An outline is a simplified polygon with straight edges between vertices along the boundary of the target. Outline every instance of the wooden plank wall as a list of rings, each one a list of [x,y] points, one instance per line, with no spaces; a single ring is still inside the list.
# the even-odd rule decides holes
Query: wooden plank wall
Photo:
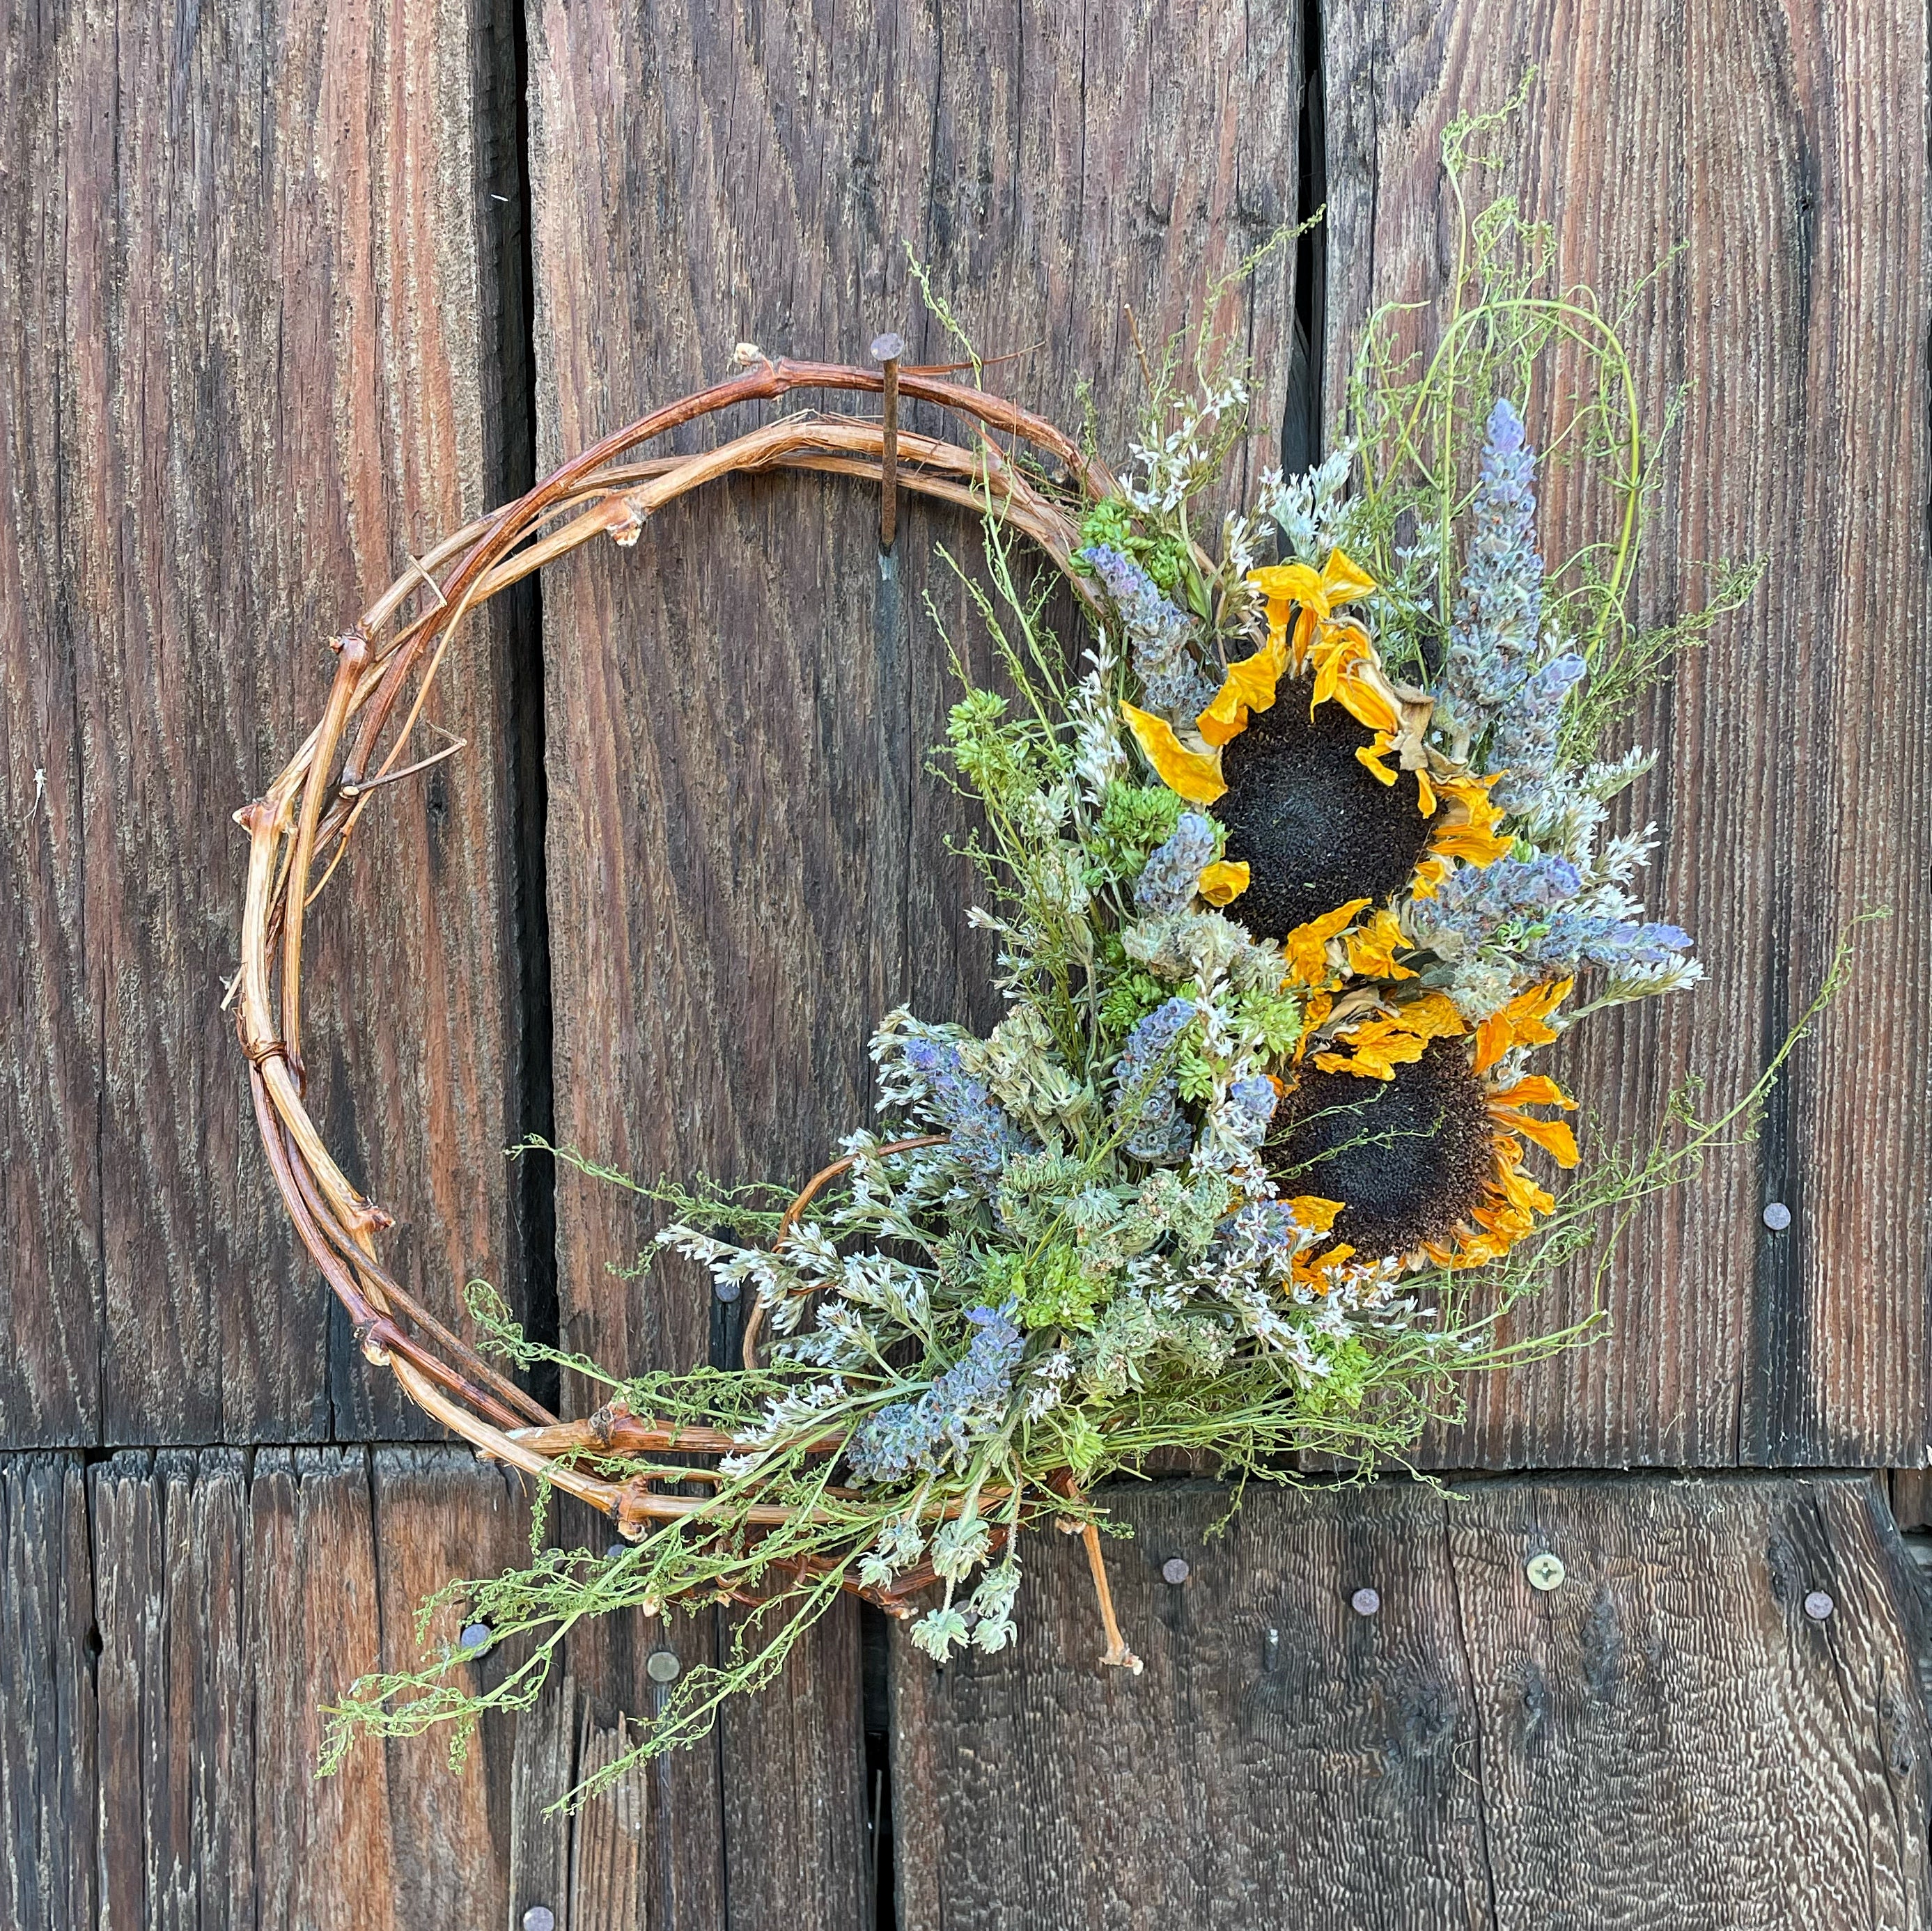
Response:
[[[1926,1718],[1912,1662],[1920,1599],[1901,1573],[1882,1495],[1863,1479],[1631,1477],[1477,1480],[1454,1498],[1414,1485],[1252,1495],[1222,1535],[1203,1534],[1226,1509],[1220,1492],[1162,1484],[1122,1499],[1136,1540],[1115,1553],[1116,1603],[1145,1674],[1096,1671],[1097,1620],[1078,1549],[1054,1538],[1034,1555],[1034,1604],[1013,1651],[939,1669],[896,1642],[896,1804],[904,1923],[924,1927],[1351,1925],[1918,1926],[1928,1910]],[[1525,1566],[1545,1552],[1566,1563],[1567,1579],[1547,1594],[1530,1586]],[[1381,1599],[1369,1615],[1351,1606],[1365,1587]],[[1190,1566],[1177,1586],[1162,1571],[1177,1556]],[[1821,1591],[1832,1606],[1820,1621],[1804,1606]]]
[[[714,1748],[631,1779],[573,1822],[545,1804],[623,1747],[652,1630],[575,1642],[570,1672],[515,1724],[487,1726],[460,1774],[430,1741],[364,1753],[336,1782],[312,1778],[320,1700],[407,1652],[415,1602],[447,1577],[513,1559],[522,1501],[368,1376],[298,1261],[248,1127],[242,1065],[218,1006],[240,898],[229,812],[284,761],[320,705],[329,637],[410,551],[752,340],[772,352],[861,355],[872,335],[948,347],[910,289],[905,242],[980,343],[996,381],[1064,417],[1091,377],[1104,442],[1132,425],[1130,303],[1150,343],[1195,313],[1214,276],[1292,218],[1305,19],[1296,9],[964,1],[931,10],[294,1],[176,14],[140,0],[62,13],[0,1],[0,1918],[26,1925],[842,1924],[872,1921],[868,1762],[858,1619],[838,1617],[758,1703],[734,1712]],[[1440,1466],[1919,1463],[1926,1438],[1924,21],[1890,4],[1773,19],[1660,7],[1473,0],[1322,8],[1328,240],[1274,259],[1220,316],[1257,360],[1258,429],[1242,486],[1307,404],[1292,364],[1298,306],[1325,324],[1331,405],[1346,332],[1375,298],[1426,292],[1442,271],[1432,154],[1454,112],[1492,104],[1540,61],[1525,193],[1556,222],[1569,270],[1615,285],[1684,236],[1699,244],[1640,317],[1653,397],[1696,378],[1660,510],[1690,556],[1762,551],[1772,576],[1760,600],[1641,720],[1667,853],[1658,901],[1700,931],[1717,982],[1694,1004],[1612,1031],[1577,1078],[1619,1126],[1654,1119],[1663,1086],[1688,1066],[1724,1093],[1747,1078],[1851,910],[1890,902],[1759,1150],[1646,1222],[1611,1288],[1616,1337],[1482,1396]],[[1083,1662],[1091,1612],[1066,1551],[1042,1549],[1026,1648],[934,1673],[897,1645],[890,1659],[899,1900],[906,1924],[1219,1921],[1270,1907],[1330,1922],[1534,1922],[1568,1884],[1578,1922],[1906,1924],[1923,1909],[1925,1741],[1910,1681],[1916,1610],[1872,1494],[1853,1481],[1478,1484],[1469,1504],[1426,1492],[1261,1499],[1223,1543],[1204,1539],[1218,1501],[1167,1488],[1133,1499],[1123,1591],[1150,1675],[1102,1681]],[[542,1328],[550,1307],[547,1201],[498,1150],[546,1115],[554,975],[558,1131],[638,1172],[804,1174],[868,1101],[864,1039],[878,1014],[983,1012],[985,958],[965,933],[962,819],[923,770],[950,696],[940,625],[982,659],[964,598],[932,551],[973,534],[960,518],[906,511],[897,556],[876,559],[873,505],[822,480],[735,484],[471,624],[436,709],[472,747],[423,788],[397,787],[318,909],[310,1077],[364,1181],[401,1217],[392,1252],[419,1293],[488,1273]],[[616,1195],[560,1186],[556,1291],[568,1339],[627,1363],[701,1359],[734,1339],[689,1275],[618,1279],[650,1225]],[[1579,1586],[1534,1602],[1520,1584],[1538,1537],[1574,1555]],[[1775,1846],[1753,1836],[1771,1801],[1808,1804],[1812,1828]],[[1346,1609],[1350,1578],[1375,1580],[1385,1608],[1371,1628]],[[727,1636],[716,1618],[668,1639],[688,1665]],[[1820,1578],[1840,1606],[1828,1624],[1792,1608]],[[1727,1781],[1742,1726],[1776,1746]],[[1773,1240],[1763,1201],[1790,1203],[1792,1234]]]
[[[1660,754],[1628,810],[1661,834],[1652,904],[1694,933],[1712,978],[1698,992],[1592,1025],[1565,1070],[1610,1133],[1647,1139],[1673,1087],[1694,1074],[1724,1103],[1745,1091],[1818,985],[1838,934],[1868,909],[1893,916],[1859,932],[1856,976],[1789,1070],[1757,1141],[1640,1216],[1607,1285],[1608,1341],[1473,1390],[1470,1423],[1432,1445],[1444,1467],[1924,1464],[1928,1439],[1926,1066],[1932,1054],[1932,819],[1912,777],[1932,732],[1924,564],[1928,426],[1922,400],[1926,328],[1925,24],[1922,8],[1613,6],[1565,0],[1372,0],[1326,12],[1329,398],[1341,394],[1348,343],[1376,303],[1427,301],[1448,271],[1438,144],[1452,118],[1501,106],[1533,66],[1513,188],[1528,216],[1552,223],[1562,279],[1598,286],[1612,306],[1677,250],[1628,324],[1640,388],[1654,420],[1681,394],[1683,420],[1661,469],[1651,558],[1639,579],[1639,620],[1654,623],[1700,601],[1704,563],[1758,557],[1769,566],[1759,595],[1645,706],[1634,735]],[[1585,506],[1558,493],[1544,503],[1546,552],[1586,539]],[[1588,1280],[1542,1298],[1526,1320],[1556,1327],[1591,1311]],[[1791,1209],[1790,1231],[1768,1231],[1761,1210],[1774,1201]]]
[[[205,9],[190,32],[163,10],[12,10],[0,34],[0,152],[10,190],[0,261],[0,329],[10,359],[0,394],[2,757],[0,1005],[22,1049],[1,1056],[0,1238],[9,1256],[11,1319],[0,1326],[0,1408],[12,1446],[403,1437],[423,1431],[393,1390],[367,1377],[296,1252],[254,1135],[220,993],[236,958],[242,847],[229,815],[285,762],[314,721],[330,666],[328,643],[409,553],[495,498],[502,479],[484,420],[484,371],[501,364],[484,277],[487,192],[474,167],[471,27],[461,6]],[[391,796],[342,883],[317,903],[314,1110],[403,1221],[396,1259],[432,1300],[468,1272],[497,1270],[506,1244],[499,1150],[513,1134],[507,1041],[514,1029],[502,632],[494,619],[470,630],[435,721],[475,745],[460,772]]]

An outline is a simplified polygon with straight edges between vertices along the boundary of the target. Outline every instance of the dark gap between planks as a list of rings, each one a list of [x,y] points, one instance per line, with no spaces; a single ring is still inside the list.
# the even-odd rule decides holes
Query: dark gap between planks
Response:
[[[499,374],[488,449],[488,499],[501,502],[526,493],[536,481],[536,401],[526,25],[520,0],[490,0],[478,43],[477,136],[485,271],[494,275],[494,358]],[[540,572],[499,594],[503,631],[506,772],[514,922],[510,1117],[516,1139],[554,1138],[554,1056],[546,851],[548,804]],[[548,1155],[524,1154],[509,1168],[509,1270],[520,1288],[524,1327],[532,1339],[554,1348],[562,1336],[555,1234],[555,1163]],[[560,1370],[549,1363],[530,1370],[526,1383],[534,1398],[554,1411],[560,1401]]]

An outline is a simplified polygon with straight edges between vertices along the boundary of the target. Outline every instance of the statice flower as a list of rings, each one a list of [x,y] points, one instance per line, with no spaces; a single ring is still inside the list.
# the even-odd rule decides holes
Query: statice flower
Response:
[[[1285,478],[1279,470],[1265,471],[1260,478],[1257,511],[1272,518],[1280,529],[1286,557],[1319,565],[1336,546],[1344,546],[1351,533],[1352,504],[1345,494],[1358,447],[1353,442],[1345,442],[1334,450],[1320,466],[1296,477]]]
[[[1213,699],[1215,688],[1201,670],[1188,648],[1194,629],[1193,620],[1162,594],[1150,577],[1130,558],[1107,544],[1093,544],[1080,552],[1107,591],[1131,646],[1133,670],[1141,685],[1144,707],[1180,725],[1193,719]]]
[[[1489,417],[1478,483],[1472,508],[1474,528],[1443,669],[1434,691],[1436,724],[1449,734],[1456,756],[1462,757],[1528,676],[1538,645],[1542,606],[1543,562],[1534,541],[1534,458],[1521,418],[1506,398],[1497,400]]]
[[[854,1432],[847,1449],[847,1459],[855,1478],[872,1483],[904,1480],[916,1471],[935,1472],[950,1458],[964,1464],[977,1436],[1003,1418],[1024,1349],[1024,1338],[1012,1318],[1018,1304],[1010,1301],[1001,1308],[980,1307],[965,1309],[965,1318],[976,1330],[965,1356],[938,1377],[917,1401],[895,1404],[868,1417]]]
[[[1190,811],[1180,815],[1173,834],[1151,853],[1136,886],[1136,904],[1142,913],[1155,916],[1171,916],[1186,911],[1192,902],[1202,871],[1214,860],[1216,838],[1213,823],[1202,813]]]
[[[1258,1156],[1279,1099],[1274,1081],[1255,1074],[1236,1079],[1208,1109],[1196,1152],[1194,1170],[1220,1171],[1250,1186],[1267,1178]]]
[[[1124,1149],[1132,1158],[1156,1165],[1178,1160],[1192,1147],[1192,1130],[1180,1111],[1179,1082],[1174,1073],[1160,1071],[1197,1010],[1192,1001],[1175,997],[1138,1021],[1130,1031],[1115,1073],[1120,1093],[1116,1108],[1124,1132]]]

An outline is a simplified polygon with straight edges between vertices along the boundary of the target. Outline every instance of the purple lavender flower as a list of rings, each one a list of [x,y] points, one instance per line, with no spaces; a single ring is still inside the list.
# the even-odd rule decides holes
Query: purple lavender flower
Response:
[[[1012,1318],[1018,1303],[1011,1300],[1001,1308],[979,1307],[965,1309],[965,1319],[976,1329],[964,1356],[938,1377],[917,1401],[896,1404],[868,1418],[855,1432],[846,1450],[849,1467],[857,1480],[878,1483],[904,1479],[917,1470],[934,1471],[949,1454],[962,1462],[968,1457],[975,1434],[1004,1415],[1024,1348],[1024,1337]]]
[[[1116,1069],[1118,1086],[1117,1117],[1124,1130],[1124,1149],[1132,1158],[1157,1165],[1177,1160],[1192,1148],[1193,1130],[1181,1112],[1178,1077],[1159,1071],[1197,1011],[1193,1002],[1175,997],[1138,1021],[1130,1031]]]
[[[1526,681],[1538,648],[1542,610],[1543,562],[1534,543],[1534,457],[1521,418],[1508,399],[1498,399],[1488,418],[1479,479],[1472,506],[1472,532],[1448,649],[1434,693],[1437,724],[1454,739],[1459,756],[1482,738],[1499,709]]]
[[[1493,800],[1510,814],[1521,814],[1540,800],[1553,776],[1563,704],[1570,691],[1586,675],[1587,667],[1582,656],[1569,652],[1543,664],[1519,688],[1497,716],[1484,758],[1484,774],[1507,772],[1490,792]]]
[[[1186,910],[1193,896],[1202,873],[1214,857],[1215,830],[1211,821],[1201,813],[1190,811],[1180,817],[1172,835],[1151,853],[1136,887],[1136,904],[1142,912],[1154,916],[1174,914]]]
[[[1144,706],[1177,724],[1192,721],[1214,696],[1214,687],[1202,672],[1187,647],[1195,628],[1192,619],[1162,594],[1156,583],[1130,558],[1107,544],[1093,544],[1078,553],[1105,586],[1131,646],[1133,669],[1141,684]]]
[[[1230,1087],[1222,1109],[1222,1120],[1228,1131],[1248,1146],[1258,1148],[1264,1140],[1280,1098],[1274,1082],[1264,1076],[1252,1075],[1236,1081]]]
[[[1431,901],[1418,901],[1414,913],[1420,938],[1437,949],[1452,935],[1472,952],[1502,936],[1524,964],[1551,976],[1587,964],[1619,968],[1662,964],[1690,948],[1690,936],[1673,925],[1640,922],[1570,903],[1584,895],[1584,882],[1576,865],[1562,857],[1546,854],[1530,860],[1501,859],[1487,868],[1459,867]]]
[[[1015,1127],[984,1084],[963,1072],[958,1046],[951,1041],[916,1035],[907,1038],[900,1051],[904,1063],[922,1078],[928,1090],[920,1109],[947,1130],[954,1154],[981,1181],[989,1195],[1009,1159],[1039,1150],[1036,1144]]]

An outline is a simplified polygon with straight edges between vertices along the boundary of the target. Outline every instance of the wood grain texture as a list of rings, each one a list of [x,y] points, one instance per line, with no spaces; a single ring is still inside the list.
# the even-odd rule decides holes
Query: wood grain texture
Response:
[[[920,359],[950,352],[909,289],[907,244],[988,350],[1043,346],[995,373],[999,386],[1076,420],[1075,378],[1090,376],[1102,436],[1118,448],[1138,404],[1124,304],[1155,344],[1202,304],[1212,278],[1292,214],[1298,54],[1291,21],[1192,28],[1166,7],[946,8],[936,20],[862,7],[729,17],[650,5],[596,16],[553,4],[530,13],[541,467],[640,411],[717,374],[740,339],[777,352],[859,355],[878,329],[901,328]],[[656,518],[634,551],[573,556],[544,578],[558,1130],[632,1172],[806,1176],[871,1103],[865,1042],[882,1013],[908,995],[983,996],[952,968],[966,882],[944,841],[962,825],[921,768],[950,698],[944,648],[921,607],[936,535],[970,561],[977,546],[968,520],[910,521],[884,578],[875,555],[876,505],[834,484],[744,481]],[[710,1324],[687,1274],[622,1288],[604,1270],[636,1254],[647,1224],[632,1201],[563,1176],[559,1195],[565,1318],[572,1342],[631,1366],[702,1358]],[[1290,309],[1288,266],[1279,261],[1226,304],[1223,322],[1267,361]],[[1280,385],[1270,377],[1258,419],[1278,423]]]
[[[486,1723],[460,1773],[452,1773],[436,1739],[358,1748],[334,1778],[316,1777],[322,1707],[364,1670],[416,1660],[412,1623],[418,1597],[456,1574],[495,1570],[514,1558],[524,1513],[503,1477],[447,1448],[264,1451],[251,1462],[240,1450],[122,1452],[92,1474],[94,1612],[99,1619],[99,1789],[79,1807],[99,1806],[101,1926],[345,1928],[502,1923],[506,1910],[512,1739],[507,1724]],[[447,1613],[430,1629],[432,1642],[454,1637]]]
[[[13,1927],[91,1927],[96,1919],[97,1762],[92,1598],[84,1476],[77,1457],[62,1455],[0,1456],[0,1918]]]
[[[242,853],[228,817],[287,758],[315,718],[332,670],[326,642],[418,547],[476,511],[494,482],[478,364],[498,352],[483,274],[466,0],[291,3],[267,7],[12,9],[0,31],[0,330],[9,346],[0,403],[0,1009],[6,1012],[0,1205],[14,1312],[0,1330],[0,1426],[9,1443],[202,1441],[411,1432],[417,1424],[386,1387],[374,1393],[292,1243],[255,1141],[243,1067],[218,998],[234,959]],[[512,1003],[500,639],[484,622],[459,648],[432,715],[478,748],[372,810],[359,850],[322,900],[310,1066],[326,1126],[400,1219],[394,1263],[424,1298],[446,1305],[466,1273],[501,1271]]]
[[[1097,1669],[1098,1631],[1077,1544],[1044,1540],[1035,1547],[1016,1651],[937,1669],[900,1637],[893,1650],[895,1781],[902,1924],[910,1931],[957,1927],[1311,1924],[1354,1927],[1797,1927],[1918,1925],[1928,1908],[1928,1728],[1912,1663],[1924,1609],[1876,1486],[1862,1478],[1716,1477],[1691,1482],[1637,1477],[1472,1482],[1457,1499],[1408,1485],[1250,1495],[1223,1536],[1207,1534],[1226,1510],[1225,1493],[1190,1483],[1120,1495],[1136,1538],[1108,1552],[1125,1630],[1147,1665],[1141,1678]],[[1568,1579],[1546,1595],[1530,1588],[1524,1564],[1546,1550],[1564,1561]],[[1835,1605],[1822,1623],[1806,1615],[1804,1597],[1822,1589]],[[1382,1596],[1372,1618],[1349,1606],[1364,1585]],[[1191,1565],[1178,1588],[1160,1574],[1173,1555]]]
[[[547,3],[529,10],[540,469],[629,417],[716,376],[741,339],[776,352],[859,357],[876,332],[901,330],[919,361],[955,354],[910,290],[908,243],[988,352],[1043,346],[994,373],[996,386],[1076,421],[1076,377],[1090,376],[1102,433],[1118,448],[1139,400],[1125,303],[1155,345],[1203,304],[1212,279],[1293,214],[1300,62],[1294,14],[1198,18],[1172,5],[767,9],[748,14],[649,4],[600,13]],[[908,513],[893,559],[880,563],[874,497],[796,478],[738,482],[653,518],[634,551],[579,555],[546,573],[543,586],[557,1135],[632,1174],[804,1179],[872,1107],[867,1039],[884,1013],[910,997],[934,1017],[969,1017],[986,1007],[986,952],[964,942],[970,878],[947,846],[968,822],[922,767],[954,694],[925,592],[976,662],[986,647],[933,544],[977,556],[970,520]],[[676,1779],[680,1861],[638,1876],[652,1923],[726,1908],[734,1924],[853,1921],[865,1893],[864,1786],[855,1615],[832,1616],[782,1685],[726,1721],[709,1810],[688,1762],[647,1775],[639,1801],[662,1802],[655,1779]],[[676,1266],[628,1285],[608,1271],[634,1258],[655,1225],[634,1198],[560,1176],[560,1301],[568,1344],[626,1367],[688,1366],[719,1344],[700,1279]],[[1265,359],[1292,307],[1287,263],[1280,260],[1225,306],[1222,323]],[[606,1708],[638,1710],[638,1658],[594,1634],[572,1658]],[[1282,410],[1272,370],[1258,409],[1265,456]],[[722,1844],[712,1897],[700,1861]]]
[[[1718,1102],[1744,1091],[1820,981],[1837,935],[1861,910],[1889,905],[1892,917],[1859,934],[1856,977],[1791,1066],[1756,1144],[1716,1159],[1704,1179],[1641,1215],[1609,1284],[1610,1342],[1474,1389],[1470,1422],[1432,1447],[1442,1466],[1924,1463],[1928,1428],[1925,1090],[1932,1027],[1930,824],[1918,775],[1931,738],[1924,579],[1928,445],[1923,388],[1927,276],[1925,16],[1916,8],[1628,7],[1580,0],[1376,0],[1329,11],[1325,36],[1330,208],[1328,397],[1340,397],[1346,343],[1373,302],[1429,298],[1447,271],[1438,137],[1454,115],[1499,106],[1534,62],[1514,185],[1528,213],[1554,224],[1559,277],[1621,296],[1676,247],[1684,252],[1637,302],[1627,334],[1652,415],[1688,384],[1682,425],[1666,458],[1637,610],[1645,622],[1696,604],[1701,559],[1763,557],[1764,586],[1635,720],[1634,737],[1660,754],[1628,811],[1663,834],[1650,903],[1694,932],[1712,978],[1694,996],[1586,1029],[1564,1069],[1612,1133],[1648,1138],[1675,1084],[1696,1072]],[[1544,549],[1559,552],[1583,536],[1582,506],[1557,491],[1544,505]],[[1555,1327],[1588,1311],[1587,1289],[1573,1283],[1523,1317]],[[1790,1231],[1768,1233],[1760,1215],[1772,1200],[1791,1207]]]

